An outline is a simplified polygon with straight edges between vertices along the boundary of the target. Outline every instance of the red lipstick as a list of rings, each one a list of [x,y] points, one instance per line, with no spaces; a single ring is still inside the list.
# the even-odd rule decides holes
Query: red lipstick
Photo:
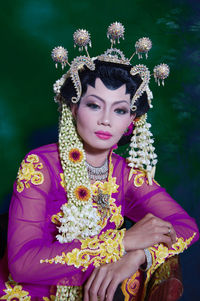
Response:
[[[98,138],[99,138],[103,140],[107,140],[111,138],[112,136],[113,135],[108,132],[102,131],[98,131],[96,132],[95,133]]]

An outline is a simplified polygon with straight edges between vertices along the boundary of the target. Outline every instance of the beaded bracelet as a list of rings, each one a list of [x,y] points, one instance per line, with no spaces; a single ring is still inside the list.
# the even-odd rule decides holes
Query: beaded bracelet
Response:
[[[144,249],[144,251],[146,258],[146,263],[140,266],[140,270],[145,271],[147,271],[152,265],[152,259],[150,251],[148,249]]]

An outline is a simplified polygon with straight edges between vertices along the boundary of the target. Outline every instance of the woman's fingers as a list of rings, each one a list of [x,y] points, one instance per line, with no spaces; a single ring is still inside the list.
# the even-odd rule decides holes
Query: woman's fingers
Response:
[[[168,226],[168,233],[166,235],[170,236],[172,241],[172,243],[173,245],[176,241],[176,233],[172,225],[170,226]]]
[[[118,285],[119,285],[120,281],[117,276],[117,274],[112,280],[109,285],[107,289],[106,301],[112,301],[116,290]]]
[[[157,217],[150,213],[148,213],[145,217],[138,222],[131,228],[127,231],[126,232],[123,242],[124,242],[124,246],[126,251],[134,250],[139,248],[142,249],[152,246],[153,244],[160,243],[165,243],[169,246],[170,246],[176,242],[176,233],[171,223],[163,220]]]
[[[92,286],[93,281],[95,278],[99,269],[100,268],[95,268],[97,269],[94,269],[92,273],[84,286],[84,301],[90,301],[90,295],[89,295],[91,284]]]
[[[106,265],[103,265],[99,268],[95,269],[90,277],[87,282],[84,289],[84,301],[103,301],[105,298],[106,290],[108,285],[111,280],[111,276],[110,278],[107,274],[109,270],[109,264],[104,264]],[[102,287],[101,293],[99,290],[102,285],[103,281],[104,283],[104,287]],[[104,280],[107,279],[107,280],[105,283]]]
[[[108,287],[112,279],[112,275],[109,274],[109,271],[106,276],[106,278],[105,276],[101,284],[98,292],[99,300],[102,301],[107,300],[105,301],[109,300],[107,299],[109,295],[108,292]]]

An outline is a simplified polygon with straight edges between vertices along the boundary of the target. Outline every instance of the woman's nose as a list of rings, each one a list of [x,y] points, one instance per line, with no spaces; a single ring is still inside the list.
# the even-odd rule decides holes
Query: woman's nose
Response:
[[[110,126],[111,125],[110,120],[109,112],[102,112],[102,114],[100,118],[99,119],[98,124],[101,124],[106,126]]]

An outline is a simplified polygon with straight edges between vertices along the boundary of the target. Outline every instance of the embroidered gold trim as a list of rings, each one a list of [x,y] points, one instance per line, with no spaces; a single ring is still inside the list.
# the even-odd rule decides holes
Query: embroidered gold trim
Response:
[[[121,289],[125,298],[124,297],[124,301],[129,301],[129,300],[133,301],[137,299],[134,298],[137,298],[137,294],[139,290],[140,285],[139,276],[140,278],[140,273],[138,270],[136,273],[129,278],[126,279],[122,282]]]
[[[35,185],[39,185],[43,183],[44,181],[44,177],[42,172],[38,171],[39,170],[43,168],[43,164],[41,163],[39,163],[39,159],[37,155],[31,154],[33,155],[26,156],[28,157],[24,160],[22,162],[18,172],[17,179],[17,190],[20,194],[24,189],[25,188],[30,188],[30,182]]]
[[[154,272],[165,260],[165,259],[173,256],[177,254],[181,253],[190,245],[196,234],[195,232],[191,237],[185,240],[184,239],[183,237],[177,238],[177,242],[172,245],[172,248],[168,249],[164,244],[157,244],[149,248],[148,248],[151,253],[152,257],[152,265],[150,269],[147,272],[146,278],[144,286],[143,297],[145,294],[148,282],[151,276]]]
[[[18,299],[21,301],[30,301],[31,299],[30,295],[29,297],[29,292],[28,292],[22,289],[24,288],[16,282],[12,280],[8,280],[10,281],[5,282],[6,289],[3,289],[3,290],[6,294],[1,297],[0,300],[9,300],[7,301]]]
[[[124,247],[122,242],[124,237],[125,229],[119,230],[114,230],[110,229],[102,233],[99,237],[97,236],[91,238],[87,238],[81,241],[81,249],[76,248],[66,254],[63,252],[61,256],[57,256],[53,258],[49,259],[40,260],[40,263],[48,263],[52,264],[53,263],[57,264],[58,263],[62,264],[73,265],[77,268],[82,267],[82,271],[86,270],[91,263],[96,267],[106,263],[115,262],[123,256],[124,252]]]

